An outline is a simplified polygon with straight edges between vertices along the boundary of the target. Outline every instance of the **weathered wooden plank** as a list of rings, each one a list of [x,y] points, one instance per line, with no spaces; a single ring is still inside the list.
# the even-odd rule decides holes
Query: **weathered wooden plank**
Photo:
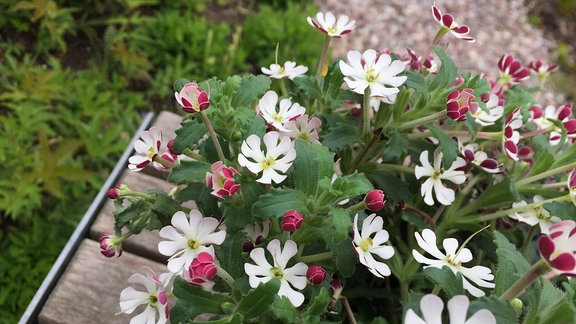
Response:
[[[165,262],[168,258],[160,254],[156,248],[161,239],[158,234],[158,230],[153,231],[145,231],[135,236],[128,238],[123,246],[124,250],[147,258],[161,262]],[[168,193],[174,185],[171,184],[161,179],[157,178],[138,172],[126,171],[119,182],[126,185],[131,189],[135,191],[143,191],[149,189],[160,189]],[[90,230],[90,237],[95,240],[103,233],[114,233],[114,218],[113,213],[116,209],[113,201],[107,201],[103,207],[100,213],[93,224]]]
[[[46,324],[112,323],[128,323],[130,318],[139,313],[139,308],[131,315],[123,314],[115,315],[119,310],[119,297],[122,290],[130,285],[126,280],[134,273],[143,271],[143,266],[147,266],[158,273],[167,272],[165,265],[125,252],[120,258],[107,258],[99,254],[99,244],[93,240],[85,239],[80,246],[43,308],[39,316],[39,324]],[[135,286],[136,290],[144,290],[144,286],[140,288]]]

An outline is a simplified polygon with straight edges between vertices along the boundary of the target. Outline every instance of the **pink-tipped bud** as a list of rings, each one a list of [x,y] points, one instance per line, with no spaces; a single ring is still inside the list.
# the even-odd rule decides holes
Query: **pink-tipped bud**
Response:
[[[209,94],[200,88],[196,83],[191,82],[184,85],[180,92],[175,92],[175,97],[177,101],[182,107],[185,112],[190,113],[195,113],[207,109],[210,105],[209,98]]]
[[[371,211],[377,212],[381,210],[385,205],[386,201],[385,199],[385,195],[383,191],[378,189],[374,189],[367,193],[364,199],[365,204],[367,209]]]
[[[281,223],[281,226],[283,230],[288,232],[292,232],[300,228],[303,222],[303,216],[298,212],[294,210],[291,210],[284,213]]]
[[[192,262],[189,268],[188,272],[189,276],[188,281],[195,285],[201,285],[204,283],[213,279],[217,273],[217,268],[214,262],[213,256],[209,253],[205,252],[200,252],[197,256]]]
[[[117,188],[116,187],[108,190],[107,194],[108,198],[114,200],[118,198],[119,196],[119,192]]]
[[[458,122],[466,121],[466,114],[469,110],[473,111],[477,111],[478,107],[478,103],[471,101],[476,98],[473,94],[473,89],[467,89],[460,90],[455,90],[450,93],[447,98],[447,116],[452,119]]]
[[[312,284],[317,285],[321,284],[324,280],[326,276],[326,271],[319,265],[313,265],[308,268],[306,275],[307,278]]]
[[[212,173],[207,173],[205,178],[207,186],[212,189],[211,195],[222,199],[224,197],[233,195],[240,187],[240,185],[235,183],[235,179],[234,176],[240,174],[234,167],[230,166],[228,167],[224,165],[222,161],[218,161],[213,163],[211,167]]]
[[[104,233],[100,235],[99,239],[101,251],[101,254],[109,258],[114,257],[117,253],[117,257],[120,257],[123,251],[122,248],[122,243],[124,240],[124,238],[115,236],[108,233]]]

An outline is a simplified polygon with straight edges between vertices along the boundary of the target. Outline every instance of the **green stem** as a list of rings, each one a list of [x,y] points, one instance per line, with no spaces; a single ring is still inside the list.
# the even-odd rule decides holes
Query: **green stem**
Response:
[[[466,223],[472,223],[488,221],[495,219],[515,213],[529,211],[535,208],[543,205],[548,203],[565,201],[571,201],[570,193],[566,195],[537,202],[518,207],[502,210],[488,214],[465,217]]]
[[[410,121],[404,122],[403,122],[399,125],[398,125],[394,127],[400,130],[413,128],[427,123],[433,121],[435,121],[442,118],[446,116],[446,112],[447,111],[444,110],[437,112],[427,116]]]
[[[371,110],[370,103],[370,99],[371,91],[369,87],[365,87],[367,88],[364,90],[363,111],[363,133],[364,137],[367,137],[370,133],[370,114]]]
[[[436,229],[436,224],[433,218],[429,215],[423,211],[414,207],[411,206],[407,204],[404,206],[404,210],[408,210],[414,212],[422,217],[430,226],[431,230],[435,231]]]
[[[220,161],[224,161],[225,159],[223,152],[218,140],[217,135],[214,130],[214,129],[211,124],[210,121],[204,111],[200,111],[199,113],[203,121],[207,128],[211,138],[214,144]]]
[[[369,143],[365,146],[361,153],[356,157],[348,173],[348,174],[354,171],[358,166],[367,153],[368,151],[376,141],[378,137],[374,135],[371,139]]]
[[[323,72],[327,57],[328,53],[329,45],[331,41],[332,38],[330,36],[326,35],[324,42],[320,59],[318,63],[316,75],[316,79],[320,85],[320,81],[323,76]]]
[[[154,159],[153,161],[160,164],[166,168],[170,170],[171,169],[175,166],[176,166],[176,163],[169,161],[163,158],[159,155],[157,155]]]
[[[347,208],[346,211],[350,214],[354,214],[360,211],[360,210],[364,210],[366,207],[364,200],[362,200],[356,204]]]
[[[491,140],[499,140],[503,133],[500,132],[476,132],[476,138],[486,139]],[[407,134],[405,138],[410,139],[424,138],[434,136],[433,132],[427,131],[422,132]],[[449,130],[444,130],[445,133],[453,137],[469,137],[470,135],[469,131]]]
[[[537,262],[520,278],[505,292],[500,296],[499,301],[507,301],[517,297],[524,292],[527,287],[540,276],[548,272],[552,269],[544,259],[541,259]]]
[[[404,166],[395,164],[391,164],[381,163],[383,164],[378,164],[375,166],[377,169],[393,171],[397,171],[399,172],[413,174],[415,173],[415,169],[412,167]]]
[[[329,260],[333,258],[333,254],[330,250],[326,252],[311,255],[303,256],[296,258],[297,263],[298,262],[303,262],[308,264],[326,260]]]
[[[202,156],[196,153],[189,148],[186,148],[183,152],[183,154],[193,159],[198,161],[202,161],[206,162],[206,159]]]
[[[520,250],[520,252],[524,254],[529,244],[532,240],[532,238],[535,233],[537,228],[536,226],[532,226],[526,238],[525,239],[523,244]]]
[[[224,269],[217,265],[216,264],[217,270],[217,275],[225,281],[228,286],[232,289],[234,289],[234,280]]]
[[[288,96],[288,92],[285,84],[285,79],[283,78],[279,80],[280,82],[280,88],[283,96]]]
[[[574,168],[576,168],[576,161],[556,168],[551,170],[546,171],[536,175],[522,179],[518,180],[516,184],[517,187],[520,186],[549,177],[558,173],[564,172]]]

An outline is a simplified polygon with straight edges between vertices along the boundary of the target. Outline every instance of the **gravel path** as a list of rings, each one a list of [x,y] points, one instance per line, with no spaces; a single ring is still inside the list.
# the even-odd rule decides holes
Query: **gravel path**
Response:
[[[528,24],[528,11],[522,0],[457,0],[445,1],[437,0],[436,5],[443,13],[449,13],[453,15],[456,23],[469,26],[471,30],[469,35],[477,40],[474,44],[460,40],[449,34],[442,39],[441,46],[447,46],[447,51],[461,69],[476,72],[483,72],[493,76],[498,75],[497,62],[503,54],[511,54],[526,66],[531,60],[539,59],[550,64],[555,62],[555,41],[545,37],[542,31]],[[331,11],[336,15],[345,14],[356,21],[356,29],[350,34],[332,42],[334,56],[345,56],[348,50],[382,49],[386,48],[405,55],[407,46],[422,54],[437,31],[439,26],[432,16],[431,8],[432,0],[317,0],[322,11]]]

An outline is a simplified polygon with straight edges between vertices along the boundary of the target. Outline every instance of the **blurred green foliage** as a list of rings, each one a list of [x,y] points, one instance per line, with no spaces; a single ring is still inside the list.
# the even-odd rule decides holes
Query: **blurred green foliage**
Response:
[[[3,252],[0,256],[0,303],[1,323],[13,323],[18,320],[80,219],[139,124],[141,111],[174,110],[172,82],[180,76],[199,81],[215,76],[222,79],[243,71],[256,72],[275,61],[275,44],[279,44],[278,59],[282,62],[293,59],[293,55],[305,59],[296,63],[314,68],[322,35],[306,24],[306,16],[314,15],[316,7],[308,1],[202,0],[191,1],[151,0],[6,0],[0,2],[0,82],[0,246]]]

